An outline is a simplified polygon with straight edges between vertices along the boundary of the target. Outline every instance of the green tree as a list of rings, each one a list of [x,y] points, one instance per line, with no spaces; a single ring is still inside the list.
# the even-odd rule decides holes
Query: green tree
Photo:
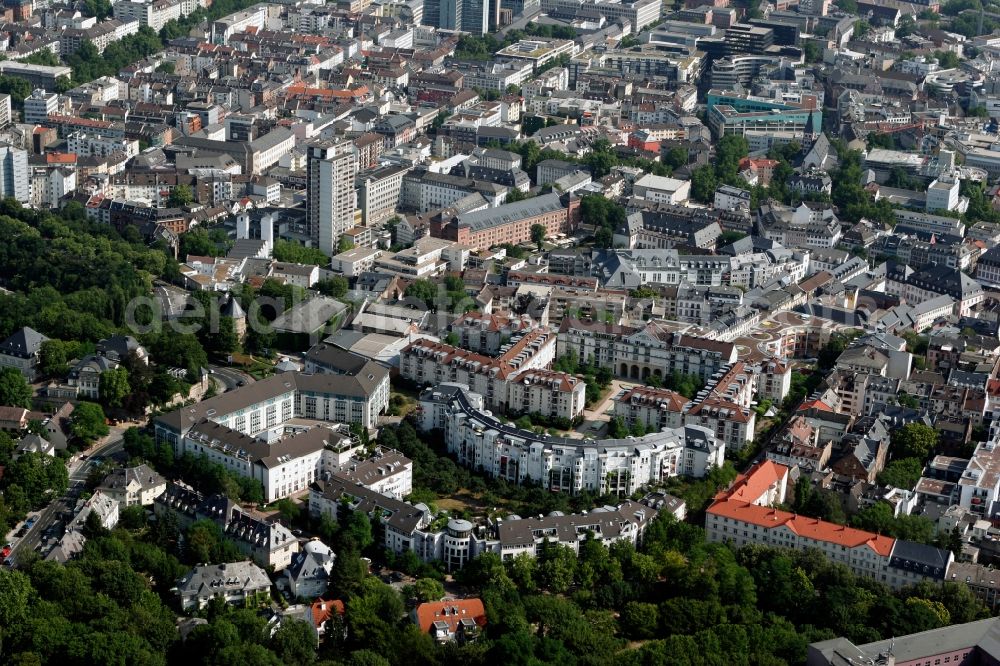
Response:
[[[429,280],[423,279],[416,279],[406,289],[404,293],[406,297],[420,300],[424,302],[428,308],[433,308],[435,299],[436,299],[438,290],[437,286]]]
[[[101,374],[100,379],[99,393],[102,401],[108,406],[114,408],[122,407],[127,396],[130,394],[131,390],[129,383],[128,372],[124,367],[120,367],[107,370]]]
[[[919,423],[913,422],[893,431],[891,435],[891,445],[890,449],[894,458],[915,458],[920,461],[928,460],[938,441],[938,432],[932,427]]]
[[[73,436],[88,444],[100,438],[108,435],[110,431],[103,410],[99,404],[88,402],[80,402],[75,408],[72,414],[71,432]]]
[[[0,405],[27,408],[31,408],[32,389],[21,373],[14,368],[6,367],[0,370]]]
[[[938,62],[939,66],[943,69],[952,69],[958,67],[960,63],[959,55],[952,51],[947,51],[939,50],[934,52],[934,55]]]
[[[5,627],[5,634],[9,631],[28,619],[29,605],[34,592],[28,577],[21,572],[5,569],[0,569],[0,626]]]
[[[303,264],[324,266],[329,263],[329,258],[322,251],[317,248],[307,247],[299,243],[292,241],[279,239],[275,241],[272,253],[274,258],[279,261]]]
[[[547,230],[545,226],[541,224],[533,224],[530,229],[531,240],[536,244],[538,251],[541,251],[543,243],[547,234]]]
[[[175,207],[181,207],[192,203],[194,199],[193,192],[190,186],[183,184],[177,184],[171,191],[167,202],[168,206]]]
[[[704,203],[713,203],[715,192],[718,186],[715,170],[711,166],[705,165],[696,169],[692,172],[691,183],[691,196],[697,201]]]
[[[897,488],[906,489],[913,489],[922,474],[923,466],[922,461],[916,458],[901,458],[888,463],[878,477],[878,483]]]
[[[445,590],[441,582],[432,578],[419,578],[415,583],[404,588],[404,596],[416,598],[420,602],[425,602],[438,601],[445,596]]]
[[[298,620],[292,620],[285,618],[270,640],[270,646],[282,664],[294,666],[303,666],[313,663],[315,659],[316,638],[313,630],[306,622]]]
[[[341,236],[338,242],[337,250],[337,254],[349,251],[355,247],[353,242],[349,238],[345,236]]]
[[[804,52],[806,61],[811,63],[820,62],[823,56],[822,50],[819,47],[815,42],[809,41],[804,45]]]
[[[319,292],[333,298],[343,298],[347,294],[349,287],[348,281],[345,277],[337,275],[331,278],[319,281],[313,287]]]
[[[48,376],[53,377],[64,377],[68,372],[68,362],[75,346],[61,340],[51,339],[42,343],[40,351],[40,356],[39,361],[42,372]]]
[[[656,605],[648,603],[630,602],[624,606],[621,617],[621,625],[630,638],[642,640],[656,638],[659,621],[659,611]]]

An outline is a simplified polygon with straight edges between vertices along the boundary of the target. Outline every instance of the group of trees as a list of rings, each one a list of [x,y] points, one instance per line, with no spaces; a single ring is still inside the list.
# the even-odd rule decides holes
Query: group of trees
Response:
[[[986,610],[962,584],[921,585],[894,593],[877,581],[855,577],[843,565],[831,563],[817,551],[790,551],[751,546],[735,552],[725,545],[705,543],[703,530],[662,515],[649,527],[640,550],[621,542],[608,549],[594,541],[583,541],[579,555],[559,546],[547,545],[536,558],[524,555],[504,563],[493,553],[482,554],[460,573],[459,580],[479,590],[489,617],[485,639],[475,644],[484,654],[476,663],[651,664],[770,663],[803,663],[809,642],[842,635],[861,643],[985,617]]]
[[[295,242],[282,240],[275,240],[273,251],[273,257],[279,261],[294,263],[325,266],[329,262],[329,258],[318,248],[311,248]]]
[[[84,41],[76,52],[66,57],[64,62],[73,69],[73,81],[78,84],[84,83],[105,76],[116,76],[120,70],[162,50],[163,44],[156,32],[147,26],[142,26],[136,34],[127,36],[106,46],[103,52],[99,52],[95,45],[88,40]]]
[[[23,326],[29,326],[52,338],[82,342],[97,342],[126,326],[131,299],[149,295],[154,277],[169,278],[177,274],[177,263],[163,248],[147,246],[140,238],[126,239],[109,226],[87,221],[81,206],[71,203],[58,215],[24,208],[13,199],[0,201],[0,236],[8,241],[0,245],[0,284],[16,293],[0,294],[0,339]]]
[[[441,308],[451,312],[467,312],[476,308],[475,302],[466,291],[465,284],[461,277],[449,274],[441,284],[423,278],[415,280],[409,284],[404,292],[404,297],[422,302],[430,310],[436,311]]]
[[[747,189],[747,183],[739,175],[739,162],[749,154],[749,147],[745,137],[734,135],[725,135],[715,145],[715,163],[699,167],[692,172],[691,183],[691,195],[693,199],[703,203],[713,203],[715,192],[719,185],[726,184]]]
[[[832,181],[832,202],[837,206],[840,219],[855,222],[863,217],[881,224],[895,224],[895,217],[892,206],[887,199],[881,199],[876,203],[872,194],[862,186],[863,171],[862,166],[863,161],[860,152],[848,149],[839,141],[837,146],[839,162],[838,167],[830,173]]]
[[[908,490],[914,487],[922,474],[924,464],[933,453],[938,441],[938,432],[930,426],[914,422],[892,431],[889,453],[891,459],[879,476],[879,483]]]
[[[627,212],[623,206],[601,195],[585,195],[580,202],[582,220],[584,224],[593,226],[595,230],[594,242],[597,247],[608,248],[613,247],[613,237],[616,230],[627,221]]]
[[[22,407],[29,410],[32,406],[32,389],[23,376],[17,369],[9,367],[0,368],[0,406]]]
[[[14,459],[15,442],[8,434],[0,432],[0,467],[4,468],[4,473],[0,480],[0,531],[6,533],[9,528],[24,518],[28,511],[37,510],[53,498],[62,495],[68,487],[68,471],[62,459],[39,453],[25,453]]]
[[[215,257],[225,255],[232,243],[224,229],[220,227],[209,229],[197,226],[180,236],[179,255],[186,259],[190,256]]]

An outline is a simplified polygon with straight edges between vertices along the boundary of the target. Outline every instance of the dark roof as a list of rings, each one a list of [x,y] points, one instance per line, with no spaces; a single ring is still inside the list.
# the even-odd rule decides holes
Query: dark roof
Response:
[[[917,573],[928,577],[941,579],[945,576],[951,555],[950,551],[927,545],[901,539],[897,539],[891,554],[889,566],[895,568]]]
[[[39,352],[42,343],[49,340],[47,337],[29,327],[24,327],[15,332],[0,345],[0,354],[15,357],[24,358],[28,358]]]

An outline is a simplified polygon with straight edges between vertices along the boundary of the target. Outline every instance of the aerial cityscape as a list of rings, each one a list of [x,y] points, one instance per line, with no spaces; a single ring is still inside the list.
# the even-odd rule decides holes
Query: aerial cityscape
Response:
[[[988,666],[1000,663],[1000,5],[996,0],[106,0],[3,0],[0,42],[0,662],[14,666],[454,666]]]

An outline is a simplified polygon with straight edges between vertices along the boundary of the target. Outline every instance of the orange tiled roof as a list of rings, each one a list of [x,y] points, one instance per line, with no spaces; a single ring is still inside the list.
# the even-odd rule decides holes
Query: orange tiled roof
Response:
[[[809,539],[840,545],[851,548],[866,546],[881,556],[888,557],[892,550],[895,540],[894,538],[836,524],[783,511],[736,501],[718,501],[708,509],[708,513],[737,520],[770,529],[785,526],[797,535]]]
[[[449,631],[454,633],[460,621],[467,618],[472,618],[481,627],[487,623],[483,602],[477,598],[424,603],[415,608],[416,621],[422,633],[426,633],[430,631],[434,623],[438,621],[445,621],[449,626]]]
[[[318,628],[322,626],[325,622],[332,618],[334,613],[342,616],[345,612],[345,607],[343,601],[339,600],[332,600],[328,601],[318,598],[311,605],[311,614],[314,625]]]
[[[753,503],[759,500],[771,486],[789,473],[789,467],[769,460],[765,460],[750,468],[745,475],[741,475],[728,490],[720,492],[716,500],[723,501],[731,501],[743,503]]]
[[[77,161],[77,155],[73,153],[46,153],[46,164],[75,164]]]

